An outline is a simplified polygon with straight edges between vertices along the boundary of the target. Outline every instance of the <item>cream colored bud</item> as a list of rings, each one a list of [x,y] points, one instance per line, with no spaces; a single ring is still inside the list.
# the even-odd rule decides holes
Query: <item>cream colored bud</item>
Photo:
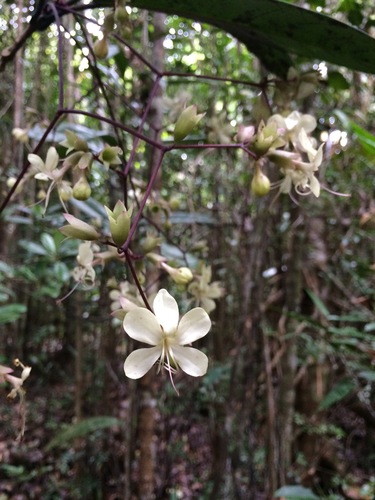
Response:
[[[264,196],[268,194],[270,190],[271,186],[271,184],[269,178],[264,174],[263,173],[259,167],[258,168],[257,166],[256,171],[251,183],[251,192],[257,196]]]
[[[170,275],[174,282],[180,285],[186,285],[192,281],[193,279],[193,274],[191,270],[190,269],[186,267],[174,268],[170,266],[165,263],[161,263],[161,267]]]
[[[93,47],[94,54],[96,58],[100,59],[104,59],[107,57],[109,49],[108,43],[106,37],[104,37],[101,39],[96,41]]]
[[[236,137],[237,142],[239,142],[245,144],[249,143],[254,136],[255,132],[255,127],[253,126],[245,126],[241,124],[239,127]]]
[[[104,207],[106,211],[108,216],[111,234],[113,240],[115,244],[119,247],[125,243],[128,236],[130,230],[131,218],[132,210],[127,210],[124,204],[119,200],[112,211],[108,207]]]
[[[59,228],[59,231],[68,237],[79,239],[87,241],[91,241],[99,239],[99,234],[94,227],[77,218],[70,214],[63,214],[65,219],[70,224]]]
[[[113,31],[114,27],[114,23],[115,17],[114,19],[114,15],[111,11],[111,13],[105,16],[103,24],[103,30],[105,35]]]
[[[122,6],[118,6],[115,11],[115,19],[118,23],[123,24],[129,21],[129,15],[125,7]]]
[[[178,198],[174,197],[175,198],[171,198],[168,203],[170,208],[170,209],[174,211],[179,209],[180,207],[180,200]]]
[[[195,127],[205,114],[197,114],[197,108],[195,105],[191,105],[183,110],[178,119],[175,125],[174,132],[174,138],[175,142],[179,142],[183,140],[186,136],[192,132]]]
[[[16,140],[22,143],[24,143],[28,142],[28,130],[26,129],[19,128],[15,128],[12,130],[12,134]]]
[[[91,188],[85,176],[86,175],[82,175],[73,187],[73,191],[72,193],[74,198],[78,200],[83,201],[87,200],[91,195]]]
[[[103,162],[104,165],[108,168],[112,165],[117,165],[121,164],[121,160],[118,155],[122,154],[122,149],[116,146],[112,147],[111,146],[107,146],[100,152],[99,156],[99,160]]]
[[[73,192],[72,188],[67,182],[63,181],[58,187],[58,193],[61,200],[65,202],[71,199]]]

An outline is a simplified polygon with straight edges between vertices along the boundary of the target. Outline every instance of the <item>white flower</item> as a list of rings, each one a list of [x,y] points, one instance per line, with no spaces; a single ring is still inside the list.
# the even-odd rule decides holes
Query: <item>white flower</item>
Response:
[[[124,362],[125,375],[132,379],[137,379],[141,377],[159,360],[159,370],[163,365],[171,375],[176,369],[180,368],[188,374],[195,377],[204,375],[207,371],[208,359],[206,355],[200,351],[185,345],[206,336],[211,327],[211,322],[207,313],[201,308],[194,308],[179,319],[179,309],[176,301],[164,288],[157,293],[153,303],[154,313],[144,307],[139,307],[127,313],[123,323],[125,331],[131,338],[150,345],[154,347],[139,349],[131,353]]]
[[[312,193],[318,198],[320,194],[320,185],[319,181],[314,174],[319,168],[322,162],[323,157],[322,144],[316,152],[315,156],[308,154],[311,159],[310,162],[303,162],[297,153],[291,153],[284,151],[278,151],[272,156],[275,160],[276,155],[280,158],[287,160],[281,169],[285,177],[280,186],[280,192],[285,193],[289,193],[293,184],[297,193],[301,195],[306,195]]]
[[[34,177],[39,180],[43,180],[47,181],[50,180],[54,181],[59,178],[61,174],[57,167],[59,160],[59,156],[55,147],[50,147],[48,150],[45,163],[38,155],[34,154],[28,154],[28,162],[36,168],[37,172]]]
[[[302,114],[298,111],[294,111],[285,117],[279,114],[272,115],[267,122],[269,123],[275,122],[281,135],[287,142],[291,142],[295,149],[299,150],[300,146],[299,135],[302,129],[307,134],[315,130],[317,124],[316,120],[312,115]]]
[[[198,304],[208,313],[212,312],[216,307],[215,301],[212,299],[217,299],[223,296],[224,292],[224,288],[222,288],[220,282],[216,281],[211,283],[212,273],[211,266],[202,266],[201,275],[198,281],[195,281],[189,285],[188,292],[194,296]]]
[[[70,167],[70,163],[66,163],[61,169],[57,168],[59,161],[59,156],[56,148],[50,147],[47,153],[45,162],[37,154],[29,154],[27,159],[37,173],[34,176],[35,179],[46,181],[51,181],[51,182],[45,197],[45,211],[46,211],[51,193],[56,186],[61,187],[63,191],[68,184],[63,182],[63,176]],[[59,192],[59,196],[62,203],[65,208],[62,192]]]

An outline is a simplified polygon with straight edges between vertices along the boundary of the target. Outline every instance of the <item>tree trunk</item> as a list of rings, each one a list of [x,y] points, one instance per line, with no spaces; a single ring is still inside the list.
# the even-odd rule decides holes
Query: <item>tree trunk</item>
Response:
[[[138,498],[141,500],[150,500],[155,497],[155,471],[156,445],[155,441],[156,425],[156,406],[154,380],[154,372],[152,371],[143,377],[139,385],[140,392],[139,397],[140,401],[138,423],[139,449],[139,471]],[[153,41],[152,58],[153,64],[161,71],[164,65],[164,49],[163,45],[164,25],[165,15],[160,13],[153,14],[154,37]],[[158,109],[154,109],[150,116],[151,129],[155,131],[154,141],[160,139],[160,131],[162,127],[162,117]],[[147,278],[148,282],[153,284],[153,289],[149,289],[149,293],[156,291],[158,274],[155,270],[151,269],[148,274]],[[156,149],[150,149],[150,175],[154,169],[158,160],[158,155]],[[160,188],[161,180],[160,175],[154,186],[154,196]],[[155,95],[161,95],[162,88],[159,85]]]

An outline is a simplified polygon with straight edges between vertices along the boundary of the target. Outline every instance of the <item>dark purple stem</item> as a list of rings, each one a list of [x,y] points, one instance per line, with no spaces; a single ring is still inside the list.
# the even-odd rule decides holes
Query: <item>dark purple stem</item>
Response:
[[[146,296],[140,283],[135,269],[132,260],[131,256],[128,250],[124,252],[124,253],[126,260],[133,278],[136,286],[138,290],[147,309],[148,309],[152,312],[153,312],[151,307]]]
[[[122,245],[122,250],[126,253],[128,249],[134,234],[136,230],[142,215],[143,210],[150,195],[157,178],[158,173],[164,157],[165,152],[161,150],[160,152],[159,150],[160,156],[157,163],[154,168],[151,176],[145,193],[136,216],[132,225],[129,232],[126,242]]]

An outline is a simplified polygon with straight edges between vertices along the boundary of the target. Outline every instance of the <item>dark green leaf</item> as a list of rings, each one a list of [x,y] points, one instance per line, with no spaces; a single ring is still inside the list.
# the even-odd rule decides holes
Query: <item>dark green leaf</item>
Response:
[[[216,26],[230,33],[247,45],[250,51],[257,55],[268,69],[284,77],[292,63],[289,54],[292,53],[312,59],[334,63],[359,71],[375,73],[375,40],[364,32],[322,14],[276,0],[213,0],[209,2],[198,0],[133,0],[130,5],[144,9],[155,10],[190,18]],[[94,5],[103,4],[98,0]]]
[[[329,312],[329,311],[325,305],[320,298],[309,289],[306,289],[305,291],[321,314],[326,317],[328,317],[330,313]]]
[[[109,427],[118,426],[122,424],[121,420],[113,417],[104,416],[94,417],[88,418],[76,424],[73,424],[69,426],[52,439],[45,449],[49,450],[53,448],[65,445],[74,439],[90,434],[97,430],[104,429]]]
[[[352,393],[356,386],[355,382],[352,379],[346,378],[336,384],[326,396],[319,405],[319,409],[326,409],[345,398],[347,396]]]
[[[328,85],[335,90],[339,91],[342,90],[346,90],[350,88],[350,84],[349,83],[344,76],[340,72],[336,71],[330,71],[328,75]]]
[[[45,256],[49,255],[48,254],[46,248],[39,244],[34,242],[25,240],[21,240],[19,243],[20,246],[25,249],[28,253],[36,255]]]
[[[366,130],[364,129],[354,122],[350,122],[351,127],[352,129],[355,133],[361,145],[366,152],[373,156],[375,155],[375,136]]]
[[[0,307],[0,324],[9,323],[18,320],[21,315],[26,312],[27,309],[25,305],[21,304],[8,304],[10,305],[5,305]]]
[[[42,233],[40,239],[43,246],[47,251],[50,256],[54,256],[56,253],[56,245],[54,240],[50,234],[46,233]]]

